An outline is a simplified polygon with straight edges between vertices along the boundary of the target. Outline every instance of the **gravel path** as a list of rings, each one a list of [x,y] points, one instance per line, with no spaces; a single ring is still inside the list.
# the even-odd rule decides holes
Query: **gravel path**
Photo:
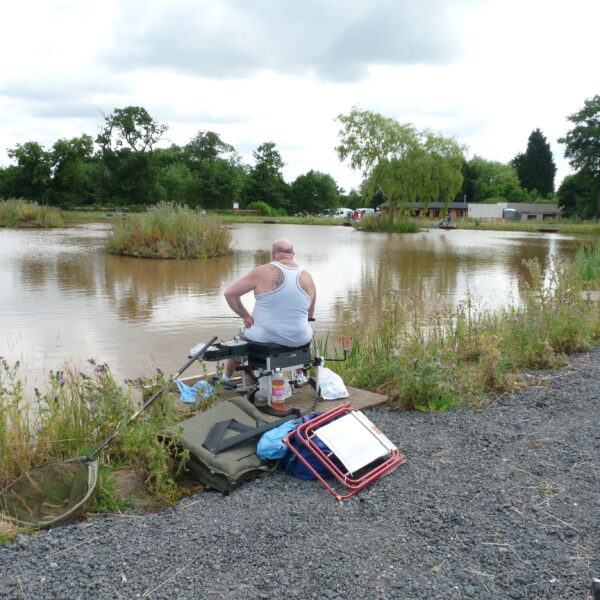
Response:
[[[408,456],[408,463],[351,499],[338,504],[319,482],[304,482],[282,472],[247,483],[226,497],[210,491],[187,499],[178,506],[162,512],[99,516],[30,537],[22,536],[0,548],[0,598],[5,599],[217,599],[288,598],[449,599],[472,598],[589,599],[591,578],[600,575],[600,390],[600,348],[573,358],[566,370],[543,374],[548,384],[526,388],[481,410],[460,409],[436,415],[374,411],[367,413]]]

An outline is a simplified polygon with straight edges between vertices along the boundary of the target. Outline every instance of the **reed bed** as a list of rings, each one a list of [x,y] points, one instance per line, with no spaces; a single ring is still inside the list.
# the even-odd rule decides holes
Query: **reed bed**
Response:
[[[388,214],[382,214],[380,215],[366,215],[356,223],[356,228],[362,231],[401,233],[415,233],[420,231],[421,226],[417,220],[406,218],[393,217]]]
[[[0,200],[0,226],[5,227],[60,227],[64,226],[64,221],[60,209],[53,207],[42,205],[22,199],[9,199],[7,200]]]
[[[116,215],[112,219],[113,231],[107,242],[107,251],[112,254],[148,258],[172,258],[185,259],[214,257],[229,254],[231,238],[229,230],[224,227],[216,216],[203,213],[199,210],[191,209],[170,203],[163,203],[150,208],[146,212],[139,214]]]

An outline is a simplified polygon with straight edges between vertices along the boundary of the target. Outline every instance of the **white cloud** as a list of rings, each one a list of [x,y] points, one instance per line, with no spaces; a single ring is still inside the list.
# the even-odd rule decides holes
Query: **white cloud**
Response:
[[[556,140],[570,128],[566,117],[581,108],[585,99],[598,93],[596,24],[600,21],[600,3],[595,0],[527,0],[428,0],[357,0],[351,3],[340,0],[171,0],[152,0],[143,5],[132,1],[24,0],[1,7],[0,18],[5,27],[0,42],[3,61],[0,70],[0,164],[9,164],[6,149],[33,139],[48,147],[58,139],[87,133],[95,137],[102,123],[102,114],[127,105],[144,106],[156,120],[170,125],[167,143],[186,144],[199,130],[214,130],[252,164],[252,151],[265,141],[274,141],[287,164],[284,173],[288,181],[311,169],[329,173],[346,189],[359,184],[359,175],[338,162],[334,150],[337,140],[336,115],[358,105],[396,119],[453,136],[469,146],[469,153],[506,162],[525,149],[530,132],[539,127],[550,142],[561,178],[569,171]]]

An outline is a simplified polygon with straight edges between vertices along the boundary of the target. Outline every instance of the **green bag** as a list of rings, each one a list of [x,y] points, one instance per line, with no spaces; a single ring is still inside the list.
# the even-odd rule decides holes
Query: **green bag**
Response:
[[[278,466],[278,461],[260,459],[256,453],[257,439],[250,440],[216,455],[202,446],[214,424],[233,419],[239,423],[253,427],[257,427],[265,422],[260,411],[245,398],[236,397],[221,402],[212,408],[178,424],[166,431],[167,436],[175,438],[180,446],[189,450],[190,458],[186,465],[195,478],[206,486],[225,493],[229,492],[245,481],[258,477],[267,472],[273,471]],[[236,435],[236,431],[226,431],[223,439]]]

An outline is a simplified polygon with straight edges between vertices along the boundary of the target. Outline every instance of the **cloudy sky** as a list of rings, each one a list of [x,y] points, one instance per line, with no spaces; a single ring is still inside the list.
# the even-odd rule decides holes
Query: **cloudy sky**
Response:
[[[570,171],[557,140],[571,127],[566,117],[580,109],[586,99],[600,92],[599,0],[145,0],[23,0],[3,3],[0,12],[0,166],[11,164],[5,150],[34,139],[49,149],[57,139],[98,133],[105,114],[129,105],[144,106],[157,121],[169,125],[164,144],[185,144],[199,131],[213,130],[235,147],[247,164],[253,164],[252,152],[263,142],[275,142],[286,164],[284,175],[288,182],[311,169],[329,173],[346,189],[357,186],[361,177],[339,161],[334,151],[339,127],[334,118],[355,106],[454,137],[468,147],[468,155],[506,162],[525,149],[530,132],[539,127],[551,145],[558,169],[557,184]]]

